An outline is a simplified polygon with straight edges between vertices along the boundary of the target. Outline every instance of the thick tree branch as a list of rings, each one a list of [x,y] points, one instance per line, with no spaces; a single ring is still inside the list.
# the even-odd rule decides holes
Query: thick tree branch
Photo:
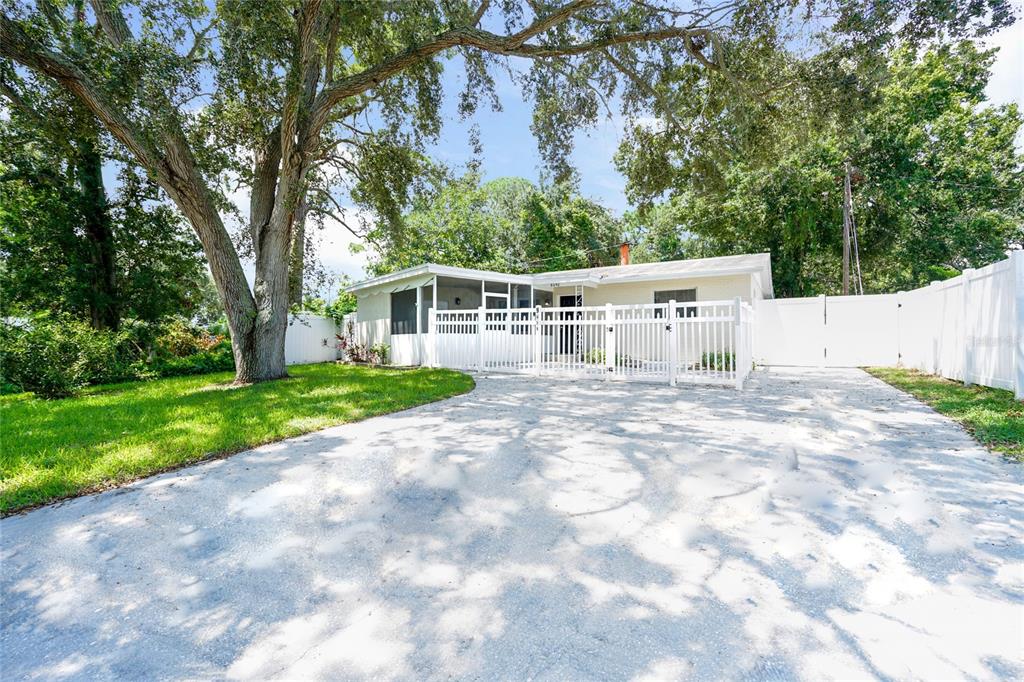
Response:
[[[162,149],[156,146],[110,99],[108,95],[71,62],[33,40],[5,14],[0,14],[0,56],[11,59],[40,74],[54,79],[70,92],[122,143],[141,165],[153,174],[155,180],[188,219],[202,244],[231,326],[236,363],[242,365],[246,359],[239,349],[251,341],[254,300],[230,237],[216,208],[210,190],[197,167],[195,159],[173,111],[169,112],[161,139]],[[96,5],[104,14],[107,25],[104,30],[113,42],[125,39],[118,13],[99,1]]]
[[[156,172],[160,163],[160,155],[141,132],[118,110],[112,105],[97,86],[75,66],[64,58],[40,45],[25,34],[22,29],[5,15],[0,15],[0,55],[18,62],[31,69],[55,79],[78,98],[144,166]]]
[[[531,27],[512,35],[504,36],[476,28],[462,27],[443,32],[430,41],[411,47],[389,59],[342,80],[329,84],[315,100],[310,118],[312,130],[318,130],[328,122],[331,109],[345,99],[365,92],[375,87],[388,78],[447,49],[454,47],[472,47],[491,53],[537,59],[580,55],[619,45],[659,42],[674,39],[681,39],[688,54],[707,68],[718,71],[723,71],[720,60],[712,61],[702,54],[693,41],[694,38],[702,38],[717,45],[717,37],[708,29],[667,26],[662,28],[614,34],[584,42],[564,45],[543,45],[525,42],[520,37],[525,33],[534,34]],[[569,3],[577,11],[591,3]],[[564,21],[572,15],[559,10],[559,21]],[[554,25],[545,18],[537,20],[548,28]]]
[[[527,40],[548,30],[566,21],[578,12],[594,5],[595,0],[573,0],[555,11],[538,18],[523,30],[511,35],[507,39],[511,46],[520,46]]]
[[[103,32],[112,44],[119,47],[132,38],[128,25],[120,11],[107,0],[90,0],[94,13]]]

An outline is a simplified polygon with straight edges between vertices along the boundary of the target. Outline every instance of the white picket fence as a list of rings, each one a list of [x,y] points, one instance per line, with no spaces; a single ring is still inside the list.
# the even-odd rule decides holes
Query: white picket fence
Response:
[[[903,366],[970,383],[1013,390],[1018,398],[1024,398],[1024,252],[1017,251],[1008,259],[911,291],[892,294],[764,300],[756,303],[755,360],[758,364],[836,367],[867,366]]]
[[[741,388],[752,367],[753,308],[738,299],[727,301],[521,309],[481,309],[466,311],[430,311],[430,320],[424,354],[429,365],[459,369],[649,382],[725,384]]]

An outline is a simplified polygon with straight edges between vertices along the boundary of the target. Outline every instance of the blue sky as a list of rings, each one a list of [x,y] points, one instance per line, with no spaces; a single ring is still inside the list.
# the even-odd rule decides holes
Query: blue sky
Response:
[[[460,62],[451,62],[444,75],[446,98],[444,108],[446,124],[441,140],[431,150],[432,155],[440,161],[453,165],[465,165],[473,158],[468,144],[469,130],[474,123],[479,126],[483,155],[482,171],[486,179],[510,176],[521,176],[536,182],[540,179],[541,163],[536,142],[530,130],[532,119],[532,104],[523,101],[519,89],[503,70],[495,72],[497,91],[502,104],[502,111],[494,112],[489,105],[482,106],[474,117],[466,121],[459,121],[457,109],[457,95],[463,88],[465,81]],[[598,199],[606,206],[619,213],[629,208],[623,194],[624,180],[614,169],[612,159],[621,138],[621,121],[603,121],[597,129],[579,131],[573,159],[575,165],[581,172],[581,190],[584,195]]]

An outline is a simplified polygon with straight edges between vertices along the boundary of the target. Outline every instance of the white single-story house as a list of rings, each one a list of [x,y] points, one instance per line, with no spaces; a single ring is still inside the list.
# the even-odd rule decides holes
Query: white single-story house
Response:
[[[628,246],[622,245],[622,265],[530,274],[513,274],[439,265],[429,263],[373,278],[350,286],[347,290],[356,295],[358,304],[354,319],[360,341],[367,344],[385,343],[390,346],[393,362],[404,365],[419,364],[424,360],[424,336],[429,333],[430,310],[442,311],[511,310],[517,309],[616,306],[739,300],[748,304],[773,297],[770,256],[766,253],[636,264],[629,264]],[[697,306],[679,314],[697,315]]]

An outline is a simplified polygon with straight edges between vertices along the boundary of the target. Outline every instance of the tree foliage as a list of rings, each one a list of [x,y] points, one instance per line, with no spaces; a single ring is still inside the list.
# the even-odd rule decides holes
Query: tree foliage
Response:
[[[172,208],[159,202],[155,187],[131,167],[122,167],[117,191],[108,196],[102,176],[103,161],[111,158],[98,137],[83,139],[70,136],[74,128],[60,125],[57,112],[47,112],[54,134],[65,133],[55,139],[17,110],[12,110],[10,119],[0,122],[0,288],[4,293],[0,306],[1,315],[22,317],[45,311],[91,321],[93,327],[117,329],[125,318],[152,324],[172,315],[209,316],[208,308],[217,308],[215,293],[211,296],[202,250],[191,232]]]
[[[711,105],[703,115],[692,109],[676,111],[675,119],[709,133],[682,143],[669,132],[636,128],[617,156],[635,200],[648,205],[629,221],[644,240],[637,256],[653,260],[771,250],[776,291],[780,296],[839,292],[842,251],[842,179],[846,159],[854,164],[854,209],[866,291],[888,291],[916,286],[1003,258],[1006,250],[1022,243],[1021,224],[1024,219],[1024,160],[1013,144],[1023,121],[1016,106],[986,107],[983,96],[993,55],[964,42],[917,53],[908,46],[894,51],[888,62],[865,72],[853,70],[826,53],[808,67],[824,76],[802,80],[797,96],[766,102],[734,102],[727,107],[715,96],[716,84],[708,84]],[[665,195],[667,200],[652,206],[653,199]]]
[[[615,263],[618,244],[621,240],[621,226],[608,210],[597,203],[580,196],[569,183],[558,183],[539,188],[523,178],[502,178],[481,184],[478,174],[470,172],[460,177],[440,179],[437,186],[418,195],[413,208],[403,219],[400,231],[378,229],[371,235],[379,248],[369,269],[376,275],[429,262],[446,265],[519,273],[559,270]]]

